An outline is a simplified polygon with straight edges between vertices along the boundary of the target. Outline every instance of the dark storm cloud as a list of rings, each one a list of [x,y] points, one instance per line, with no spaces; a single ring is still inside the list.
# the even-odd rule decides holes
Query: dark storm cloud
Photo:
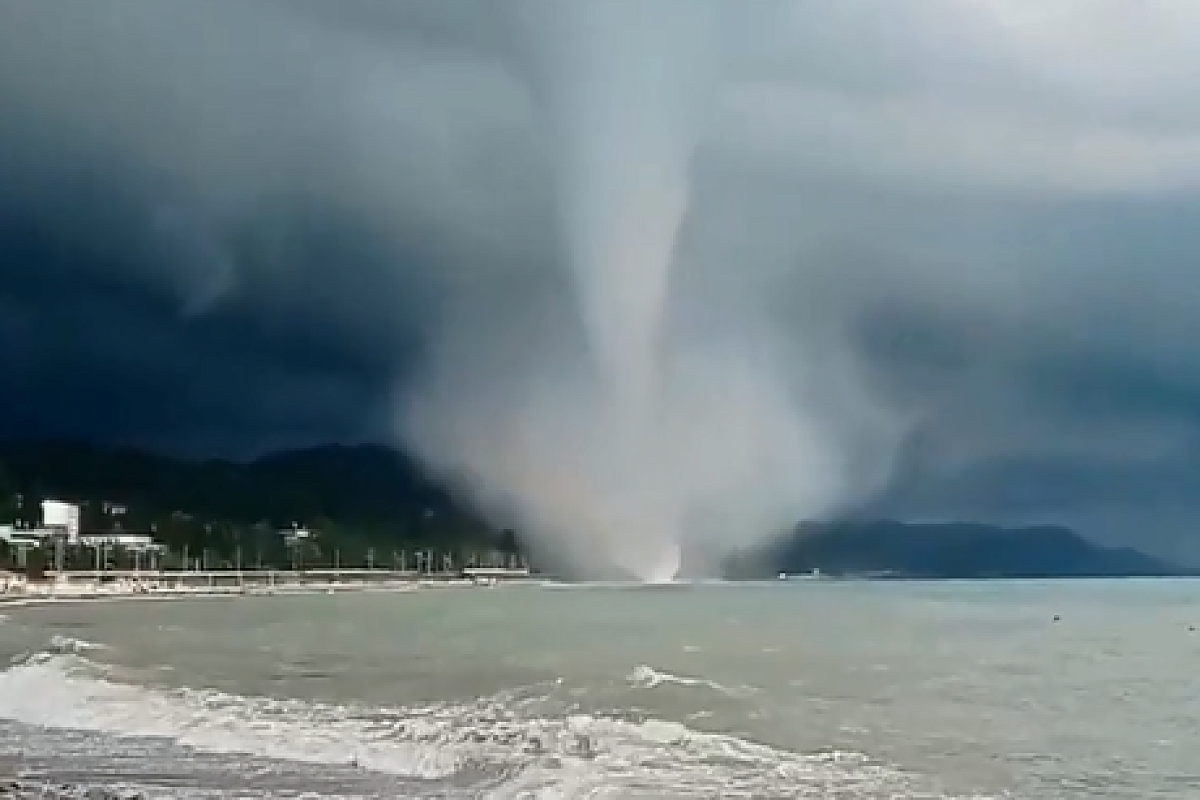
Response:
[[[265,0],[109,0],[69,7],[17,1],[0,5],[0,367],[4,376],[5,434],[83,434],[191,449],[247,450],[296,442],[388,436],[393,387],[421,363],[424,345],[450,328],[496,339],[530,318],[520,309],[557,296],[559,245],[546,127],[518,36],[500,4],[479,1]],[[813,359],[832,351],[862,367],[873,398],[903,423],[907,438],[886,491],[862,501],[912,515],[1077,522],[1105,536],[1200,558],[1191,482],[1200,478],[1200,359],[1195,355],[1200,295],[1200,107],[1192,92],[1199,16],[1178,3],[1097,1],[1018,11],[1010,3],[897,0],[885,28],[871,2],[762,3],[739,34],[756,44],[736,47],[700,152],[679,277],[682,286],[765,307]]]
[[[127,240],[102,248],[103,235],[93,233],[84,246],[45,231],[8,232],[4,238],[7,272],[0,298],[0,315],[4,322],[4,361],[8,402],[3,429],[9,435],[96,436],[194,451],[251,452],[265,446],[341,437],[378,436],[387,426],[379,404],[394,374],[394,353],[406,344],[398,337],[385,352],[377,353],[350,328],[316,330],[299,318],[263,316],[252,305],[240,311],[233,305],[193,319],[182,317],[176,293],[123,271],[131,259],[144,258]]]
[[[226,2],[175,6],[119,0],[62,14],[30,4],[8,4],[0,12],[0,163],[7,375],[27,399],[9,408],[9,430],[92,434],[204,449],[250,449],[322,439],[389,435],[386,407],[393,383],[420,347],[420,325],[437,317],[439,290],[459,279],[450,267],[491,250],[497,226],[520,205],[493,197],[474,209],[474,191],[457,161],[459,140],[481,135],[478,126],[454,123],[479,103],[452,90],[471,81],[470,38],[447,40],[456,11],[428,15],[421,4]],[[427,79],[413,73],[432,65]]]

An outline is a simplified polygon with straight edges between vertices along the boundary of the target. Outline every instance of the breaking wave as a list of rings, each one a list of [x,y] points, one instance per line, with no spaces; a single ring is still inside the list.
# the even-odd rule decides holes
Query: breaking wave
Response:
[[[50,650],[56,653],[73,654],[81,654],[90,651],[107,649],[105,645],[73,637],[61,635],[54,635],[50,641]]]
[[[699,732],[675,722],[575,713],[557,683],[511,690],[466,703],[433,703],[394,708],[240,696],[212,690],[153,688],[126,682],[82,653],[88,648],[57,648],[22,659],[0,674],[0,716],[39,728],[80,730],[129,737],[161,739],[201,752],[241,755],[317,765],[347,766],[431,784],[429,794],[441,797],[514,798],[692,798],[703,797],[822,798],[941,798],[941,794],[920,792],[911,777],[854,753],[795,754],[730,736]],[[705,683],[641,667],[629,679],[641,685]]]
[[[628,680],[635,688],[650,689],[665,685],[672,685],[690,688],[703,688],[725,695],[733,697],[749,696],[757,691],[752,687],[746,686],[731,687],[708,679],[684,676],[658,670],[648,665],[640,665],[628,676]]]

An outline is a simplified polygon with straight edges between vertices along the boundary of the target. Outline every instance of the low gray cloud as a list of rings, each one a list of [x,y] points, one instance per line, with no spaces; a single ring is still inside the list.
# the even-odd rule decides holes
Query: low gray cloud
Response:
[[[882,15],[876,2],[767,0],[733,6],[708,114],[701,122],[673,289],[681,329],[753,316],[787,347],[775,355],[811,395],[831,385],[816,417],[860,462],[881,468],[839,504],[913,516],[1077,523],[1098,536],[1200,561],[1190,486],[1200,475],[1200,360],[1194,355],[1200,295],[1200,102],[1191,90],[1200,40],[1200,12],[1169,0],[1067,2],[1021,9],[1000,0],[895,0]],[[571,363],[580,333],[570,305],[551,122],[522,31],[506,5],[476,0],[210,0],[188,3],[112,0],[62,8],[27,1],[0,5],[0,353],[7,434],[86,435],[188,450],[236,452],[332,439],[393,437],[396,407],[448,352],[480,368],[472,392],[520,393],[505,382],[542,359]]]

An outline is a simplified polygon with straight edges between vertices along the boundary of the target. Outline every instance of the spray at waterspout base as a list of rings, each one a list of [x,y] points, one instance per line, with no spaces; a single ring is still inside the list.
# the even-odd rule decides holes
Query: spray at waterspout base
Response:
[[[656,560],[644,565],[638,576],[644,584],[654,585],[669,584],[675,582],[682,565],[682,549],[677,543],[671,543],[666,546]]]

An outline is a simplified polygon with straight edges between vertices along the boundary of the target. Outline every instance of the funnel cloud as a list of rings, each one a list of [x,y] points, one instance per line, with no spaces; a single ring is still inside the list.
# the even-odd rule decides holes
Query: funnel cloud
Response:
[[[1199,564],[1200,384],[1197,259],[1200,255],[1200,105],[1193,91],[1200,13],[1171,0],[1069,2],[1041,12],[991,0],[894,0],[888,16],[859,0],[513,0],[204,0],[110,0],[61,8],[34,2],[0,3],[0,365],[7,386],[0,436],[78,436],[202,455],[237,455],[329,441],[384,441],[406,449],[492,519],[588,565],[615,565],[646,580],[704,571],[721,556],[808,518],[841,515],[1068,524],[1100,540]]]
[[[693,161],[723,90],[735,6],[721,0],[627,0],[569,3],[530,1],[513,5],[537,113],[554,156],[556,211],[568,288],[580,333],[575,348],[556,353],[546,343],[566,339],[568,330],[541,330],[521,347],[530,372],[499,379],[522,384],[511,392],[469,387],[483,343],[468,347],[469,360],[447,351],[435,357],[432,381],[418,387],[404,418],[403,433],[429,464],[493,500],[533,536],[558,540],[581,561],[596,560],[648,581],[672,580],[682,565],[681,550],[778,534],[799,518],[824,515],[862,486],[865,476],[851,470],[832,422],[802,397],[804,382],[788,385],[788,359],[803,364],[803,353],[761,323],[769,309],[752,299],[735,309],[717,295],[688,289],[685,243],[692,191]],[[890,460],[889,442],[878,440],[871,454],[882,463]],[[834,377],[820,370],[806,380],[827,382]]]

